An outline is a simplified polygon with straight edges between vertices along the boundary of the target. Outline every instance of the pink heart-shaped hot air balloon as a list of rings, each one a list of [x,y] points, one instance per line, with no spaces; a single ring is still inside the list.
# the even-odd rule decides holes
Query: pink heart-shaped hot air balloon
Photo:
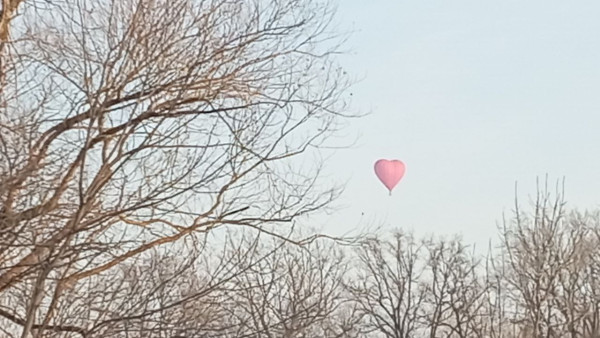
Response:
[[[376,175],[389,191],[391,195],[393,189],[403,177],[405,173],[405,164],[398,160],[389,160],[381,159],[376,162],[374,167]]]

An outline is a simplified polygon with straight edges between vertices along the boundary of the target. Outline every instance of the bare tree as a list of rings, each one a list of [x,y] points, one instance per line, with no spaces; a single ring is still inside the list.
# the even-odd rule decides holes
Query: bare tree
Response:
[[[322,337],[335,338],[358,337],[358,316],[344,294],[343,283],[345,279],[349,262],[338,247],[329,241],[318,240],[301,247],[287,244],[279,240],[273,240],[263,244],[259,252],[273,252],[263,260],[249,269],[247,273],[239,274],[232,282],[229,290],[237,290],[229,293],[226,301],[230,317],[235,318],[239,328],[235,333],[235,337],[273,337],[296,338]]]
[[[426,285],[425,310],[423,315],[425,326],[429,328],[429,337],[455,337],[459,338],[474,337],[489,337],[481,322],[482,310],[487,289],[487,285],[481,277],[480,272],[480,262],[459,239],[430,242],[428,246],[428,258],[427,265],[429,273],[427,277]]]
[[[182,243],[224,225],[249,227],[261,231],[323,208],[339,193],[335,187],[320,188],[318,177],[320,167],[301,166],[295,158],[323,144],[342,117],[345,75],[329,57],[336,51],[338,38],[329,31],[332,7],[314,0],[249,1],[137,0],[84,0],[72,2],[11,1],[3,1],[0,30],[2,80],[0,126],[0,303],[0,327],[14,324],[20,337],[78,334],[84,336],[98,329],[98,320],[83,316],[72,320],[60,316],[63,304],[86,290],[91,292],[99,280],[130,271],[130,264],[152,250],[174,245],[182,256],[195,246]],[[131,309],[109,307],[95,310],[114,317],[129,315]]]
[[[510,309],[508,316],[513,325],[512,335],[543,337],[587,337],[598,334],[598,283],[596,278],[598,269],[599,239],[598,232],[599,226],[597,214],[587,213],[567,212],[562,194],[559,189],[554,199],[546,188],[538,191],[531,213],[523,212],[517,202],[514,216],[510,222],[505,222],[502,232],[503,243],[501,247],[503,253],[499,259],[502,263],[502,269],[496,268],[496,274],[502,277],[499,281],[504,292],[505,307]]]
[[[365,242],[358,255],[361,263],[355,282],[350,286],[355,301],[367,319],[365,325],[376,336],[400,338],[419,337],[487,337],[486,332],[482,332],[481,313],[487,288],[478,271],[479,264],[468,251],[467,247],[458,240],[417,240],[411,235],[396,232],[391,240],[370,239]]]
[[[358,252],[360,263],[355,281],[349,284],[349,288],[360,311],[365,318],[365,324],[368,331],[380,333],[386,337],[401,338],[417,337],[421,335],[419,324],[420,311],[423,305],[425,294],[423,286],[420,282],[425,269],[423,260],[425,251],[422,243],[418,243],[411,235],[407,235],[398,232],[394,234],[393,240],[386,241],[375,238],[367,239]]]

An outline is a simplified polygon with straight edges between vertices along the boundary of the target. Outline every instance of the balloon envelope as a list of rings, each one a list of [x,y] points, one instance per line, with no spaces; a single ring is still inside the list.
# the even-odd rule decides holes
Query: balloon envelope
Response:
[[[380,181],[383,183],[390,192],[390,195],[393,189],[403,177],[405,173],[405,167],[404,163],[398,160],[389,160],[381,159],[376,162],[374,166],[375,172]]]

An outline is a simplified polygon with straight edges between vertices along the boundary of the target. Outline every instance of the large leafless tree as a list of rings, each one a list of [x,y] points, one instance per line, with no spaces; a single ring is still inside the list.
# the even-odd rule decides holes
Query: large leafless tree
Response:
[[[80,311],[60,305],[86,291],[92,297],[107,278],[135,273],[132,264],[151,252],[167,249],[181,256],[195,256],[204,234],[225,224],[276,233],[273,226],[326,207],[339,190],[319,184],[319,166],[300,159],[322,145],[343,117],[345,74],[330,58],[337,50],[338,37],[330,29],[332,9],[326,2],[309,0],[89,0],[69,1],[3,0],[0,18],[0,299],[0,327],[16,326],[16,337],[89,335],[101,329],[102,316],[118,317],[140,312],[114,305],[113,300],[94,299],[94,310],[103,314],[68,318],[63,311]],[[139,286],[123,285],[122,293]]]

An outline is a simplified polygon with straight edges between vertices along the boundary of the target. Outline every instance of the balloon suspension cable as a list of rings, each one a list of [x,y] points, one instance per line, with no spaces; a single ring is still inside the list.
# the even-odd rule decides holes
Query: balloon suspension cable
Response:
[[[392,196],[392,192],[393,191],[389,190],[389,196]]]

